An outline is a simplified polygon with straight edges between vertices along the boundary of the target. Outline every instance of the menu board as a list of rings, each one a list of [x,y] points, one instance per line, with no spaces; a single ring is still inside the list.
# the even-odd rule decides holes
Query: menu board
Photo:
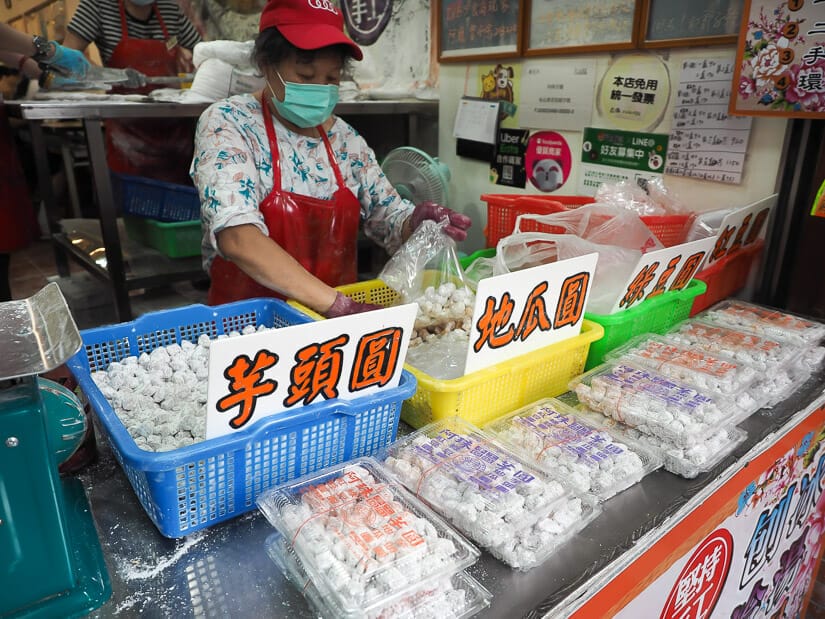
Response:
[[[519,49],[520,0],[442,0],[439,9],[438,36],[440,48],[439,59],[444,60],[457,60],[469,57],[484,57],[516,55]]]
[[[731,82],[734,66],[734,58],[698,58],[683,61],[680,82],[674,96],[673,118],[665,172],[669,174],[735,184],[741,183],[746,151],[752,122],[752,118],[729,116],[727,107],[731,94]]]

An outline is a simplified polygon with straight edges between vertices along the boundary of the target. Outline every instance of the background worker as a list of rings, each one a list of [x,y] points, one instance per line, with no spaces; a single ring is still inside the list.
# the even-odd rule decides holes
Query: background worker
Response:
[[[82,0],[68,25],[64,44],[69,48],[84,50],[93,41],[98,48],[104,65],[113,68],[132,68],[148,76],[172,76],[193,70],[191,50],[202,38],[174,0]],[[141,119],[135,120],[106,122],[107,149],[109,166],[113,171],[181,184],[189,184],[188,168],[191,161],[194,121],[190,119]],[[155,87],[149,85],[129,92],[148,92]]]
[[[214,304],[261,296],[291,297],[329,317],[376,308],[354,302],[334,290],[334,286],[356,282],[357,232],[363,219],[367,236],[392,252],[424,219],[450,218],[446,233],[462,241],[471,222],[468,217],[432,203],[415,205],[401,198],[383,174],[370,147],[348,123],[333,115],[342,70],[348,58],[362,59],[361,49],[344,34],[342,13],[331,3],[302,0],[269,0],[263,11],[252,57],[268,84],[261,92],[231,97],[213,104],[200,116],[191,173],[200,194],[204,228],[203,261],[212,278],[208,301]]]

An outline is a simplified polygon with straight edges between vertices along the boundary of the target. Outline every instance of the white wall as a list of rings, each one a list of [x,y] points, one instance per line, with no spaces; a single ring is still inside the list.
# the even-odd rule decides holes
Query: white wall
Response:
[[[480,200],[480,195],[486,193],[540,193],[529,184],[523,190],[496,185],[489,182],[489,165],[483,162],[455,156],[455,141],[452,134],[458,102],[463,95],[478,96],[478,65],[448,63],[441,65],[439,79],[440,102],[439,119],[439,142],[438,157],[451,169],[450,207],[465,213],[473,218],[475,224],[461,250],[469,253],[485,246],[483,230],[486,223],[486,203]],[[753,122],[741,186],[665,175],[665,184],[694,210],[701,211],[745,205],[774,192],[778,173],[787,121],[783,119],[762,118],[756,117]],[[731,57],[734,49],[726,47],[672,49],[666,59],[670,71],[673,90],[677,87],[682,61],[689,58],[706,57]],[[561,132],[568,142],[575,162],[571,176],[557,193],[563,195],[575,194],[581,146],[581,132]],[[605,54],[578,57],[597,60],[596,83],[607,68],[610,56]],[[665,120],[654,130],[658,133],[666,133],[670,131],[672,107],[665,113]],[[541,59],[552,66],[554,58]],[[594,124],[596,114],[594,105]]]

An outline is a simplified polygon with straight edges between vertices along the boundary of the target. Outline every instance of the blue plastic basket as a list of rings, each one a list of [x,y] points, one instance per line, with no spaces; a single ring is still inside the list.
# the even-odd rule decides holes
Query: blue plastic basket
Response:
[[[103,431],[147,514],[164,536],[177,538],[254,509],[257,496],[271,487],[313,471],[363,455],[372,454],[395,439],[402,402],[416,391],[416,379],[405,370],[398,387],[350,401],[334,400],[312,404],[263,419],[238,432],[171,451],[154,453],[139,448],[90,376],[92,372],[106,369],[111,362],[185,340],[195,342],[202,333],[213,337],[251,325],[277,327],[306,323],[312,320],[278,299],[259,299],[212,307],[198,305],[147,314],[132,322],[82,331],[83,348],[67,363],[98,416]]]
[[[116,201],[121,207],[123,214],[154,219],[165,222],[180,222],[200,219],[200,202],[197,190],[191,186],[175,184],[142,177],[112,173],[113,189]]]

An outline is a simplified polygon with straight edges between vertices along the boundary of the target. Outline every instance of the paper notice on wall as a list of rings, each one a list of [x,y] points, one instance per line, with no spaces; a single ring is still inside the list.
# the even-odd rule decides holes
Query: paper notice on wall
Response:
[[[665,172],[669,174],[740,185],[752,121],[750,117],[728,116],[728,110],[735,60],[731,57],[727,59],[689,59],[682,63],[680,83],[675,94],[672,126]]]
[[[596,62],[592,60],[556,60],[552,64],[541,61],[526,61],[523,67],[519,109],[521,126],[539,129],[547,129],[579,131],[591,122],[595,83]]]

